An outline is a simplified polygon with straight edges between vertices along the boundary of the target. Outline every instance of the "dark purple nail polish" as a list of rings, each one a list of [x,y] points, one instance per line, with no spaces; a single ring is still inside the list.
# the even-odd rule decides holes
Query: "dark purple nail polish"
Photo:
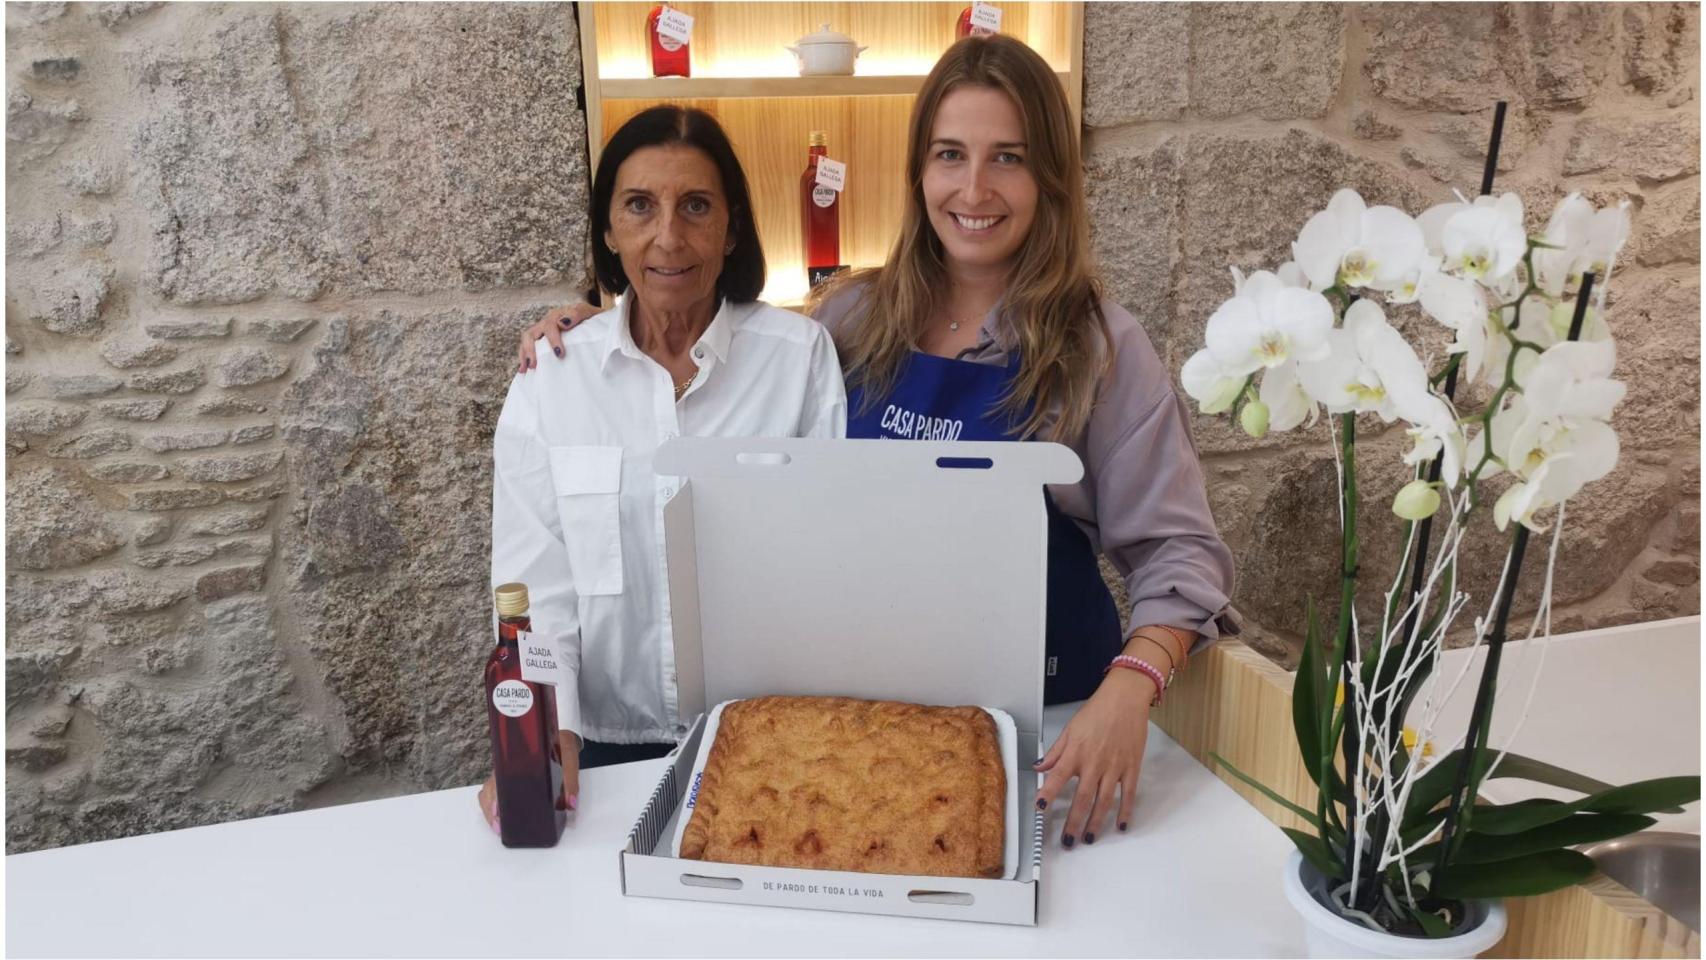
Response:
[[[1118,829],[1122,832],[1127,831],[1128,825],[1126,822],[1120,822],[1118,825]]]
[[[1043,758],[1039,758],[1033,761],[1033,766],[1040,766],[1043,762]]]
[[[561,327],[566,329],[571,326],[571,320],[567,318],[560,318],[558,322]]]
[[[1068,849],[1072,849],[1075,843],[1075,839],[1076,838],[1069,834],[1063,836],[1062,841],[1063,846]]]
[[[1046,810],[1048,802],[1045,798],[1038,798],[1036,802],[1036,806],[1038,810]]]
[[[1084,836],[1084,842],[1087,844],[1093,844],[1095,839],[1095,834],[1087,832]]]
[[[560,358],[563,356],[562,349],[561,347],[555,347],[554,350],[555,355]]]

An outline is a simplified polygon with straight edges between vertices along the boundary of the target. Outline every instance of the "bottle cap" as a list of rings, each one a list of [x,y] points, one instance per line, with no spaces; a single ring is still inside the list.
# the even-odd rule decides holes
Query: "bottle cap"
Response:
[[[809,137],[809,146],[827,146],[827,134],[823,131],[811,131]]]
[[[500,617],[508,617],[524,615],[529,611],[529,600],[527,588],[523,583],[506,583],[495,588],[496,609]]]

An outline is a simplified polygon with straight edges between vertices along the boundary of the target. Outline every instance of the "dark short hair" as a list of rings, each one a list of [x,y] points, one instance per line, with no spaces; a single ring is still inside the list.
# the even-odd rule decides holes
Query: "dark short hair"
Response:
[[[590,215],[594,270],[600,286],[620,294],[631,286],[618,256],[610,251],[602,239],[610,226],[610,209],[619,167],[636,151],[646,147],[679,144],[699,149],[712,161],[719,173],[730,210],[730,229],[736,246],[726,258],[716,288],[725,299],[738,303],[757,300],[766,279],[765,261],[757,230],[746,176],[722,127],[713,116],[699,109],[670,105],[649,108],[626,121],[612,136],[602,152],[593,183]]]

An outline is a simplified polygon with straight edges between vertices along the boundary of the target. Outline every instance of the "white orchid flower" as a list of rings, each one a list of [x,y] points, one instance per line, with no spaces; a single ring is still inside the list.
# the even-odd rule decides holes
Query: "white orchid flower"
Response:
[[[1396,284],[1388,288],[1380,288],[1386,295],[1386,303],[1393,305],[1403,305],[1417,302],[1420,298],[1423,287],[1438,277],[1447,276],[1439,272],[1443,262],[1442,258],[1430,254],[1423,257],[1416,269]]]
[[[1334,286],[1383,288],[1396,286],[1413,273],[1426,251],[1421,230],[1405,212],[1390,206],[1369,207],[1356,191],[1345,189],[1333,195],[1326,209],[1315,214],[1304,226],[1292,248],[1296,263],[1315,291]]]
[[[1494,522],[1503,531],[1513,519],[1538,532],[1546,528],[1535,520],[1535,515],[1572,497],[1586,485],[1607,475],[1615,468],[1619,455],[1619,443],[1615,431],[1606,423],[1589,419],[1567,429],[1559,429],[1537,439],[1541,444],[1522,453],[1511,465],[1522,479],[1504,493],[1494,505]]]
[[[1630,202],[1625,200],[1614,207],[1597,211],[1589,228],[1588,237],[1582,260],[1577,266],[1595,273],[1602,282],[1607,278],[1617,255],[1630,235]],[[1575,278],[1579,279],[1580,271],[1576,271]]]
[[[1510,358],[1510,339],[1506,335],[1513,326],[1517,327],[1517,336],[1524,338],[1546,321],[1547,307],[1538,297],[1531,297],[1522,301],[1522,322],[1518,324],[1516,307],[1501,307],[1497,310],[1489,310],[1484,321],[1457,331],[1457,337],[1450,347],[1450,353],[1463,353],[1465,369],[1475,366],[1485,383],[1495,387],[1505,382],[1505,368]],[[1518,368],[1525,361],[1534,362],[1534,351],[1525,351],[1517,358]],[[1482,359],[1480,365],[1472,365],[1471,360],[1475,355]]]
[[[1458,212],[1470,208],[1471,204],[1459,196],[1459,200],[1437,205],[1428,209],[1415,219],[1423,234],[1425,248],[1428,254],[1443,259],[1444,255],[1443,235],[1445,223]]]
[[[1543,317],[1537,309],[1518,331],[1523,339],[1536,343],[1543,350],[1569,340],[1569,332],[1574,318],[1575,304],[1572,299],[1547,304]],[[1583,342],[1605,342],[1611,340],[1611,332],[1602,313],[1590,305],[1586,310],[1582,327],[1576,339]],[[1525,308],[1525,317],[1531,312]]]
[[[1269,430],[1283,432],[1293,429],[1306,421],[1313,426],[1318,413],[1318,406],[1304,389],[1299,381],[1297,363],[1287,363],[1263,372],[1259,390],[1259,397],[1269,410]]]
[[[1536,250],[1534,256],[1537,285],[1553,298],[1562,297],[1567,290],[1578,285],[1584,272],[1593,271],[1603,282],[1629,233],[1628,202],[1597,211],[1578,193],[1570,193],[1555,209],[1542,237],[1547,246]]]
[[[1524,371],[1518,382],[1522,389],[1522,399],[1530,418],[1537,421],[1558,420],[1569,422],[1586,419],[1607,421],[1626,393],[1625,384],[1609,378],[1615,366],[1615,345],[1611,342],[1566,342],[1555,345],[1544,351],[1532,367]]]
[[[1479,375],[1485,358],[1489,332],[1489,310],[1483,290],[1478,284],[1449,274],[1437,273],[1426,278],[1418,295],[1419,302],[1425,314],[1457,333],[1449,352],[1464,354],[1464,374],[1471,380]]]
[[[1260,369],[1276,367],[1293,360],[1308,361],[1327,355],[1326,336],[1332,329],[1334,314],[1332,306],[1322,294],[1284,284],[1276,274],[1261,270],[1244,279],[1236,296],[1222,304],[1209,319],[1205,332],[1207,350],[1225,377],[1243,377]]]
[[[1588,229],[1594,214],[1593,205],[1577,192],[1572,192],[1561,201],[1554,210],[1541,237],[1546,246],[1535,250],[1533,258],[1537,285],[1551,297],[1562,297],[1574,264],[1585,248]]]
[[[1188,395],[1197,400],[1202,413],[1213,415],[1221,413],[1231,408],[1243,389],[1245,377],[1228,375],[1211,355],[1207,348],[1195,352],[1181,368],[1181,383]]]
[[[1451,215],[1442,227],[1441,244],[1445,269],[1491,285],[1508,278],[1522,260],[1527,248],[1521,199],[1516,194],[1507,193],[1497,198],[1479,198],[1476,203]]]
[[[1323,404],[1330,413],[1375,412],[1388,424],[1399,417],[1401,409],[1411,408],[1427,391],[1427,375],[1412,347],[1385,319],[1379,304],[1365,298],[1354,303],[1346,313],[1344,327],[1329,334],[1329,357],[1299,364],[1299,377],[1310,398]]]
[[[1451,407],[1437,396],[1428,395],[1407,404],[1402,416],[1413,425],[1406,430],[1413,443],[1411,449],[1404,454],[1403,461],[1408,464],[1426,463],[1442,453],[1440,478],[1449,489],[1454,489],[1463,472],[1467,448],[1467,441]]]

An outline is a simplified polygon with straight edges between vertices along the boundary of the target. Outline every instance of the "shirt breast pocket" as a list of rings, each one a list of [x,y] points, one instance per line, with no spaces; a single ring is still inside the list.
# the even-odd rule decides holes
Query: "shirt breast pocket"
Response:
[[[550,446],[549,453],[556,500],[576,592],[582,596],[619,595],[623,590],[623,565],[620,517],[622,446]]]

